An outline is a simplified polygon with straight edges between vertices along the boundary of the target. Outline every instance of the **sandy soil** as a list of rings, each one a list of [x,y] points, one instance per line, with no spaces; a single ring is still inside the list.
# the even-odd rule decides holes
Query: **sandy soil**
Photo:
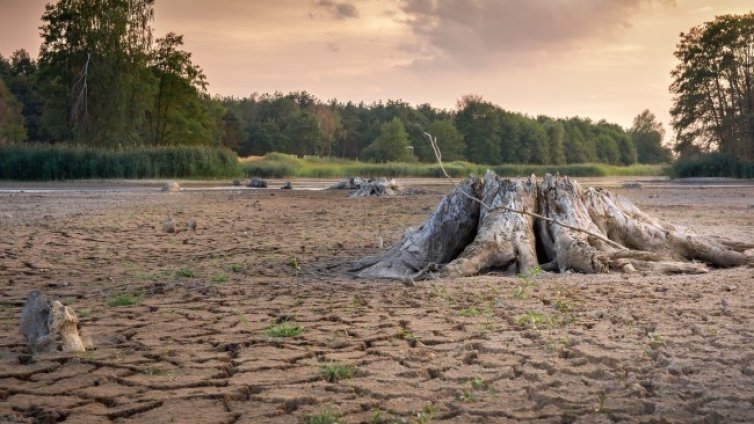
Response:
[[[448,188],[439,184],[416,196],[379,199],[347,199],[343,192],[262,190],[160,192],[149,190],[0,193],[0,422],[288,423],[334,415],[342,422],[634,422],[754,422],[754,268],[719,270],[699,276],[541,274],[527,277],[495,275],[453,280],[429,280],[408,287],[398,282],[352,280],[344,272],[345,261],[376,252],[399,239],[406,228],[421,223]],[[707,185],[660,182],[635,190],[619,190],[651,214],[706,234],[717,234],[744,241],[754,241],[754,184]],[[75,308],[96,350],[76,355],[51,354],[31,356],[18,329],[21,308],[30,290],[39,289]],[[296,337],[272,337],[267,330],[278,321],[303,328]],[[352,377],[328,382],[322,368],[331,363],[352,369]],[[133,294],[138,304],[115,307],[116,295]],[[161,231],[169,216],[179,231],[171,235]],[[186,228],[191,219],[197,222],[196,232]]]

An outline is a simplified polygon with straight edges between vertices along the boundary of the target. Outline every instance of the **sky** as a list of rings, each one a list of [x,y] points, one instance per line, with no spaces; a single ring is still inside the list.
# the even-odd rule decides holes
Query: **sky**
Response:
[[[250,0],[156,0],[154,27],[156,37],[172,31],[184,35],[185,46],[208,76],[211,94],[242,97],[255,93],[305,90],[323,100],[333,99],[371,102],[398,98],[413,104],[427,103],[450,110],[462,96],[473,93],[508,110],[534,115],[544,114],[556,117],[578,116],[614,122],[628,128],[636,115],[648,108],[668,127],[672,97],[669,92],[670,72],[678,62],[673,55],[680,33],[722,14],[751,12],[754,8],[751,0]],[[5,56],[22,47],[35,56],[41,42],[38,29],[46,0],[0,0],[0,53]]]

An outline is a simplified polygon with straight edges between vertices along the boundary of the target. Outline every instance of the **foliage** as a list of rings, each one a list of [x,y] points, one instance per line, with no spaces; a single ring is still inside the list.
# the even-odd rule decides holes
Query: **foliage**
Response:
[[[21,142],[26,140],[27,135],[23,116],[21,112],[22,106],[8,89],[2,79],[0,79],[0,145]]]
[[[670,169],[670,175],[674,178],[713,177],[754,178],[754,161],[746,161],[725,153],[713,153],[709,154],[682,158],[675,163]]]
[[[379,134],[375,140],[366,148],[362,152],[362,156],[367,160],[377,162],[410,161],[412,157],[409,140],[403,123],[398,117],[394,117],[391,121],[381,125]]]
[[[26,144],[0,146],[0,179],[33,180],[50,180],[104,178],[108,179],[121,178],[214,178],[236,176],[239,172],[237,158],[234,153],[225,149],[202,147],[158,147],[130,149],[125,151],[66,145]]]
[[[661,145],[665,134],[665,131],[661,123],[657,121],[655,115],[648,110],[645,110],[634,118],[633,125],[629,132],[638,154],[638,162],[647,164],[668,163],[672,161],[672,154],[671,150]]]
[[[734,155],[745,160],[754,160],[754,12],[742,15],[723,15],[701,25],[691,28],[688,33],[682,34],[675,55],[679,62],[672,74],[674,80],[670,90],[674,95],[674,105],[671,111],[678,144],[676,149],[683,154],[693,153],[697,149],[704,151],[717,151]]]

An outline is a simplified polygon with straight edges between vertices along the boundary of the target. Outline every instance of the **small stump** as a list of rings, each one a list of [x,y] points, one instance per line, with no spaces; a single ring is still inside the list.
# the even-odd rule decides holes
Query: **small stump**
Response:
[[[56,300],[51,301],[42,293],[38,291],[31,292],[22,312],[20,330],[26,339],[30,348],[34,353],[59,351],[66,352],[85,352],[86,348],[80,337],[78,328],[79,320],[75,312],[69,307]]]

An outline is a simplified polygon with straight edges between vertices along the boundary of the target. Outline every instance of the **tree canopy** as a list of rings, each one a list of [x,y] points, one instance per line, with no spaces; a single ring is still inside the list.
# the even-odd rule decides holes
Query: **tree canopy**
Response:
[[[688,33],[682,34],[674,56],[680,61],[672,73],[673,81],[670,89],[674,96],[674,105],[672,109],[673,125],[678,142],[677,150],[687,153],[697,150],[707,151],[716,150],[754,161],[754,12],[743,15],[724,15],[691,29]]]
[[[435,159],[424,132],[436,136],[445,161],[463,160],[492,165],[507,163],[559,164],[593,162],[624,164],[667,158],[658,141],[663,133],[642,127],[628,132],[616,124],[579,117],[559,118],[544,116],[534,117],[504,109],[476,95],[463,96],[452,111],[426,104],[412,105],[400,99],[370,103],[319,99],[307,92],[256,94],[242,98],[208,96],[208,79],[184,45],[184,36],[171,32],[158,37],[153,30],[155,0],[62,0],[49,3],[44,10],[41,29],[43,40],[37,60],[21,49],[8,58],[0,57],[0,107],[4,142],[68,142],[96,147],[129,148],[140,146],[205,145],[227,147],[242,155],[260,155],[275,151],[290,154],[328,156],[380,161],[418,160],[432,163]]]

